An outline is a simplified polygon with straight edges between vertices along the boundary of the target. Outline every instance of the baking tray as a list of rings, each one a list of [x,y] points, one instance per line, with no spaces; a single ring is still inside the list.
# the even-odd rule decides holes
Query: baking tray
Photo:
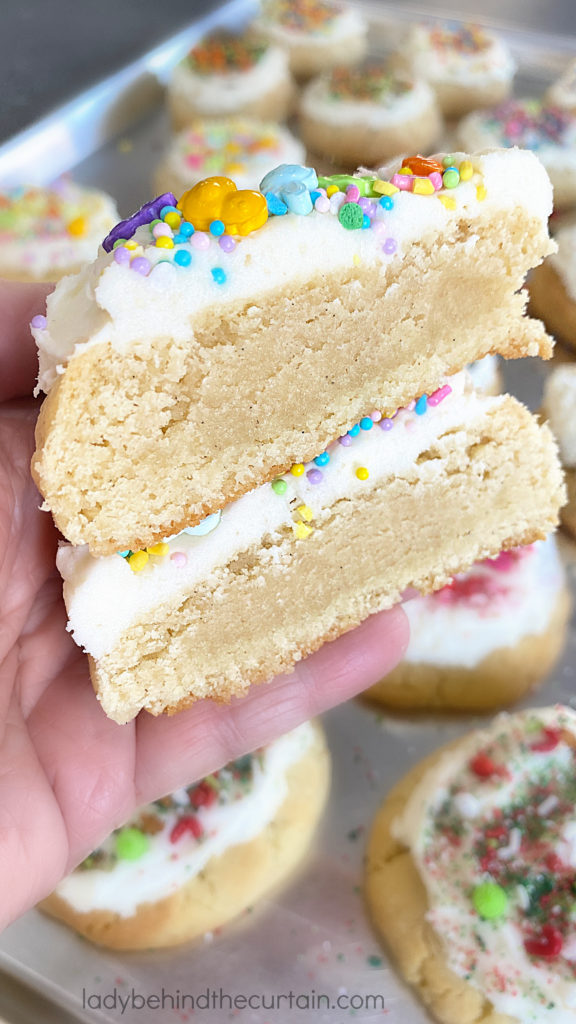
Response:
[[[366,916],[362,898],[362,861],[366,835],[376,810],[390,788],[415,761],[479,723],[478,718],[411,718],[382,715],[354,701],[323,716],[335,768],[331,799],[311,855],[288,886],[218,934],[171,952],[119,955],[94,948],[66,928],[32,910],[0,935],[0,971],[62,1009],[62,1018],[119,1024],[157,1024],[161,1021],[218,1024],[238,1019],[247,1024],[342,1024],[352,1019],[358,1024],[424,1024],[430,1018],[391,968]],[[59,119],[61,137],[67,137],[66,161],[56,171],[72,169],[77,180],[110,190],[125,216],[150,196],[150,178],[169,134],[166,116],[158,104],[159,87],[147,89],[150,106],[144,115],[138,104],[128,116],[135,83],[153,73],[164,79],[169,67],[207,26],[204,20],[120,74],[128,99],[116,94],[113,109],[125,111],[116,121],[109,116],[110,82],[97,87],[89,107],[83,96],[34,130],[0,148],[0,183],[28,180],[27,169],[38,168],[34,142],[45,147]],[[521,67],[516,92],[539,94],[576,52],[576,40],[502,29]],[[576,704],[576,616],[563,657],[554,674],[530,702],[540,704],[562,701]],[[377,52],[393,48],[399,20],[430,14],[430,7],[396,10],[385,4],[359,4],[372,21],[371,44]],[[546,366],[534,359],[505,364],[506,387],[534,409],[539,407]],[[236,26],[251,14],[252,4],[235,2],[218,9],[210,20]],[[563,542],[571,584],[576,599],[576,546]],[[235,1007],[227,1001],[237,996],[263,1000],[266,1009]],[[215,1005],[190,1010],[189,996],[204,996],[214,993]],[[165,1008],[141,1007],[142,997],[163,995]],[[37,1021],[45,1017],[35,1004],[27,1019]],[[84,137],[79,129],[88,109],[89,117]],[[3,983],[0,973],[0,1010]]]

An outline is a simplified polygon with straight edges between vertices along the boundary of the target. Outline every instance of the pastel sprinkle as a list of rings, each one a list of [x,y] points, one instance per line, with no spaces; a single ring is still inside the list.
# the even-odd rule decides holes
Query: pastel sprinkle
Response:
[[[211,270],[212,276],[215,282],[220,285],[224,284],[227,278],[225,271],[220,267],[216,267]]]
[[[327,188],[326,193],[328,198],[330,198],[334,195],[340,191],[337,185],[331,185]]]
[[[227,253],[231,253],[236,247],[236,240],[229,235],[223,235],[218,239],[218,243],[220,247],[223,251]]]
[[[174,247],[174,243],[172,237],[161,236],[156,239],[156,247],[170,249]]]
[[[368,431],[372,429],[373,425],[373,421],[371,417],[363,417],[360,421],[360,428],[364,431]]]
[[[411,191],[412,185],[412,176],[405,173],[401,174],[393,174],[391,181],[394,186],[396,186],[397,190],[406,191]]]
[[[359,436],[358,435],[360,431],[360,426],[359,424],[355,424],[348,432],[349,436],[353,438],[357,436]]]
[[[348,201],[354,203],[358,203],[360,196],[360,191],[357,185],[349,185],[346,190],[346,196]]]
[[[138,273],[142,276],[147,276],[151,269],[150,261],[144,257],[140,256],[133,259],[130,264],[130,269]]]
[[[373,183],[373,191],[378,194],[388,197],[392,196],[399,191],[398,187],[390,182],[377,179]]]
[[[327,196],[319,195],[314,204],[315,209],[320,213],[327,213],[330,209],[330,202]]]
[[[157,239],[161,237],[172,237],[173,233],[169,225],[162,222],[158,222],[152,229],[152,233],[153,237]]]
[[[307,505],[303,504],[303,505],[298,506],[297,511],[303,521],[307,522],[311,522],[314,518],[314,514],[311,508]]]
[[[369,472],[366,467],[360,466],[356,471],[356,476],[359,480],[364,481],[369,478]]]
[[[352,444],[352,438],[347,434],[342,436],[338,439],[341,446],[348,447]]]
[[[318,455],[314,460],[315,464],[320,467],[324,466],[328,464],[330,460],[330,455],[326,451]]]
[[[292,524],[292,530],[294,535],[297,540],[306,539],[313,532],[313,528],[307,524],[301,521]]]
[[[458,171],[455,167],[449,167],[444,171],[443,178],[443,183],[445,187],[451,189],[457,187],[460,181],[460,177]]]
[[[416,177],[413,183],[413,193],[416,194],[426,195],[434,193],[435,189],[433,182],[427,177],[426,178]]]
[[[126,558],[131,554],[131,550],[130,549],[126,549],[126,550],[118,552],[118,555],[121,557]]]
[[[380,420],[379,425],[382,430],[387,431],[391,430],[393,427],[393,420],[390,418],[384,418]]]
[[[195,231],[195,233],[191,236],[190,243],[193,247],[199,250],[205,250],[209,248],[210,244],[210,237],[206,233],[199,231]]]
[[[391,211],[394,207],[394,203],[393,199],[389,196],[386,195],[381,198],[379,202],[381,207],[387,211]]]
[[[195,230],[193,225],[190,222],[184,221],[180,224],[179,233],[186,238],[188,238],[193,235]]]
[[[320,484],[323,478],[323,473],[318,469],[311,469],[306,472],[306,476],[311,485],[316,485]]]
[[[374,423],[379,423],[382,418],[382,414],[379,410],[375,410],[370,414],[371,418]]]
[[[180,214],[176,206],[167,204],[160,209],[160,218],[165,221],[169,214],[177,214],[180,219]]]
[[[452,391],[450,384],[445,384],[432,393],[428,398],[428,405],[435,407],[439,405]]]
[[[368,229],[371,225],[371,221],[369,216],[365,213],[363,216],[361,227],[364,229]]]
[[[147,552],[143,550],[135,552],[126,559],[131,569],[135,572],[141,572],[149,561],[149,556]]]
[[[438,171],[434,171],[429,175],[429,179],[431,182],[435,191],[437,191],[441,189],[443,185],[443,181],[442,174]]]
[[[210,223],[209,228],[210,233],[214,236],[219,237],[224,234],[225,230],[225,225],[223,221],[218,219],[216,219]]]
[[[180,225],[181,219],[181,215],[176,211],[170,211],[164,218],[165,222],[173,229],[178,229]]]
[[[452,210],[456,209],[456,203],[455,199],[451,196],[443,195],[438,195],[438,198],[445,208]]]
[[[186,249],[179,249],[175,254],[174,258],[174,262],[178,265],[182,267],[188,267],[192,262],[192,254]]]
[[[487,193],[487,188],[482,184],[477,186],[476,191],[477,200],[482,201],[486,199]]]
[[[305,471],[305,467],[301,462],[292,466],[290,471],[293,476],[299,477],[303,475]]]
[[[338,213],[338,218],[343,227],[349,230],[357,229],[363,227],[364,215],[357,203],[346,201],[341,207]]]
[[[415,405],[414,410],[417,415],[422,415],[426,413],[427,409],[427,405],[428,399],[426,394],[423,394],[417,401]]]
[[[150,555],[158,557],[165,557],[169,552],[169,545],[165,542],[160,542],[160,543],[150,546],[146,548],[146,552]]]
[[[382,247],[383,250],[386,254],[391,255],[395,253],[397,249],[397,243],[394,238],[388,237],[385,241]]]
[[[128,265],[130,262],[130,252],[126,247],[122,246],[114,249],[114,261],[121,265]]]
[[[43,315],[35,315],[31,321],[31,327],[38,329],[45,329],[47,325],[47,318]]]
[[[286,481],[282,478],[276,478],[271,484],[273,491],[278,495],[283,495],[287,490],[288,485]]]
[[[461,181],[467,181],[471,179],[473,175],[473,164],[469,161],[465,160],[460,164],[459,171]]]
[[[171,554],[170,561],[178,568],[183,568],[187,563],[188,559],[186,553],[178,551]]]

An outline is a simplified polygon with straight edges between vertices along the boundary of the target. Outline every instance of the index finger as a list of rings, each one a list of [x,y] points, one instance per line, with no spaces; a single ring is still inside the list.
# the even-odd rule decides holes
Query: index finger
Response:
[[[36,347],[30,331],[30,321],[34,316],[45,312],[46,297],[53,288],[53,284],[12,282],[0,279],[0,402],[13,398],[31,395],[36,382],[38,367]]]

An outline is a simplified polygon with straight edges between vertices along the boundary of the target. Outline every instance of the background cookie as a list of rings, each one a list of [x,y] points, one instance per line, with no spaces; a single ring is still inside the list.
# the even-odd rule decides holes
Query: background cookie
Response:
[[[297,79],[305,80],[339,64],[355,64],[362,58],[366,50],[367,26],[359,11],[335,0],[264,0],[260,15],[255,24],[256,29],[266,39],[286,49],[289,56],[290,69]]]

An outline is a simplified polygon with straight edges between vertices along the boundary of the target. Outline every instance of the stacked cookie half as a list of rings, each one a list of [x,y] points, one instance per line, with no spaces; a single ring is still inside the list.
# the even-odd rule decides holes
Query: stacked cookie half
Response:
[[[513,150],[427,159],[416,156],[376,173],[319,178],[312,169],[286,164],[266,174],[259,191],[239,190],[229,178],[204,179],[181,197],[162,195],[110,232],[96,261],[58,286],[34,330],[40,357],[39,387],[47,392],[38,426],[32,473],[66,540],[58,555],[72,634],[90,655],[93,683],[106,714],[124,723],[144,708],[154,713],[177,710],[202,697],[227,700],[268,679],[371,614],[398,602],[407,587],[432,591],[477,560],[545,536],[555,525],[565,493],[552,435],[510,396],[486,398],[474,390],[462,368],[488,354],[549,357],[552,345],[541,323],[525,317],[524,277],[553,249],[546,229],[553,198],[547,175],[532,153]]]

